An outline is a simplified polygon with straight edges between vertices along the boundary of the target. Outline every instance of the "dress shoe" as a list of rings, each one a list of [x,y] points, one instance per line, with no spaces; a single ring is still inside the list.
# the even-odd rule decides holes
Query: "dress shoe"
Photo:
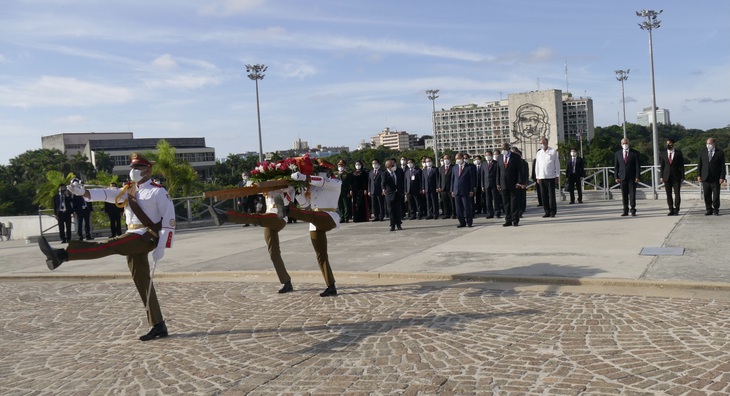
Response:
[[[572,201],[570,202],[568,203],[570,204],[574,204],[576,203]]]
[[[451,219],[455,219],[458,218],[454,215],[452,215]]]
[[[335,296],[337,295],[337,291],[335,285],[333,284],[332,286],[328,286],[321,294],[320,292],[320,297],[324,297]]]
[[[489,215],[485,217],[488,219],[494,218],[494,215]]]
[[[506,227],[514,225],[510,222],[507,222],[505,223],[501,226]]]
[[[501,214],[499,211],[496,215],[497,218],[501,218]]]
[[[717,216],[719,216],[719,214],[720,216],[719,211],[714,211],[714,215]]]
[[[467,226],[463,225],[460,224],[460,225],[455,226],[458,228],[463,228]]]
[[[92,236],[88,235],[86,236],[86,240],[94,240],[94,238]]]
[[[515,227],[519,226],[519,222],[513,222],[512,226]]]
[[[395,231],[395,227],[391,226],[390,229],[391,232]]]
[[[291,292],[293,291],[293,287],[290,280],[289,282],[284,283],[283,287],[277,292],[281,294]]]
[[[668,216],[672,216],[676,213],[672,210],[670,210],[670,212],[666,215]]]
[[[427,220],[434,219],[434,217],[432,216],[427,216],[426,218]]]
[[[168,336],[168,331],[164,321],[154,325],[147,334],[139,338],[140,341],[148,341],[158,337],[163,338]]]
[[[584,202],[582,200],[578,200],[578,203],[581,204]]]
[[[635,217],[636,215],[636,211],[632,211],[631,214],[631,216]]]
[[[551,213],[550,216],[552,218],[554,218],[556,215],[556,213]]]
[[[628,216],[628,214],[629,213],[625,212],[620,215],[623,217]]]
[[[705,216],[709,216],[713,214],[712,212],[707,212],[706,211]]]
[[[64,244],[68,242],[64,239],[60,241],[62,242],[60,243],[64,243]]]
[[[62,249],[53,249],[50,245],[45,237],[41,236],[38,241],[40,249],[47,259],[46,261],[47,265],[50,270],[54,270],[60,266],[68,257],[66,251]]]
[[[550,214],[545,214],[541,217],[546,218],[550,217]]]
[[[399,224],[397,225],[396,226],[397,230],[403,230],[402,226]]]
[[[471,224],[467,224],[468,229],[469,228],[472,228],[474,226]]]
[[[209,205],[208,210],[216,226],[220,227],[227,220],[227,216],[228,215],[219,213],[216,209]],[[248,224],[247,224],[243,226],[248,226]]]

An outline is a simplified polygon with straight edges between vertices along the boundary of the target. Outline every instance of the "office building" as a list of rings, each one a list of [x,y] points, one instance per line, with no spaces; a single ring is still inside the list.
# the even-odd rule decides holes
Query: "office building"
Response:
[[[646,108],[644,108],[642,112],[637,113],[637,124],[648,127],[652,125],[653,114],[651,106]],[[658,124],[670,125],[670,115],[669,110],[665,109],[661,109],[657,108],[656,112]]]

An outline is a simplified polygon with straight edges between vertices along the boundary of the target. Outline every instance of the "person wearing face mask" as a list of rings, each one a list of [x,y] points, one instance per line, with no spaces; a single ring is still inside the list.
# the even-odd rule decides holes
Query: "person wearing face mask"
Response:
[[[476,171],[473,165],[465,163],[463,157],[463,153],[458,153],[455,158],[456,162],[452,174],[451,186],[452,190],[451,194],[455,202],[455,209],[459,224],[456,228],[472,227],[474,211],[473,210],[473,202],[476,185]]]
[[[560,163],[558,151],[548,145],[548,140],[545,136],[539,140],[542,147],[536,154],[535,170],[537,182],[540,189],[543,203],[543,208],[545,213],[542,217],[555,217],[557,211],[556,196],[556,186],[559,181],[560,171]]]
[[[484,169],[482,166],[483,161],[481,155],[475,155],[474,159],[474,163],[476,179],[476,187],[474,201],[474,214],[481,214],[486,212],[485,203],[483,181],[484,173]]]
[[[385,198],[385,202],[388,208],[390,224],[390,231],[395,231],[395,229],[402,230],[402,220],[405,176],[403,170],[396,166],[395,157],[387,160],[385,164],[387,171],[382,174],[381,181],[383,194]]]
[[[102,242],[78,241],[69,241],[68,249],[52,249],[44,237],[39,239],[39,247],[46,257],[49,270],[55,270],[64,262],[68,261],[96,259],[116,254],[125,256],[133,279],[146,310],[148,323],[152,327],[146,335],[139,337],[141,342],[169,336],[152,282],[148,255],[151,251],[155,263],[162,259],[165,249],[172,246],[175,223],[175,215],[174,206],[167,191],[162,187],[151,182],[152,163],[136,153],[130,155],[130,177],[132,181],[122,189],[86,189],[77,181],[72,182],[67,189],[75,195],[82,196],[89,202],[98,201],[114,203],[125,208],[126,223],[128,228],[127,232],[122,236]]]
[[[502,195],[502,201],[504,206],[505,216],[505,222],[502,227],[515,226],[519,226],[520,216],[520,210],[521,190],[526,188],[527,175],[524,171],[522,159],[518,154],[511,152],[509,143],[504,143],[502,153],[498,158],[497,168],[498,170],[497,178],[498,182],[498,189]]]
[[[343,160],[338,160],[336,177],[342,182],[340,196],[338,203],[338,211],[340,215],[340,221],[343,222],[348,223],[351,217],[352,207],[351,175],[346,170],[346,162]]]
[[[668,216],[678,215],[680,207],[681,201],[680,193],[682,184],[684,179],[684,159],[681,151],[675,148],[675,141],[672,139],[667,139],[666,144],[667,150],[660,153],[660,182],[664,183],[665,190],[667,198],[667,202],[669,211]]]
[[[406,197],[406,201],[408,208],[408,220],[421,219],[422,207],[421,199],[423,196],[421,193],[422,189],[421,185],[422,179],[422,171],[416,167],[413,159],[407,160],[406,169],[404,173],[404,190]]]
[[[369,221],[369,207],[368,190],[369,176],[367,171],[364,166],[363,161],[357,160],[355,163],[355,169],[351,175],[352,216],[353,222],[365,222]]]
[[[578,156],[576,147],[571,147],[570,152],[570,157],[566,163],[566,169],[567,189],[570,195],[570,204],[575,204],[575,191],[577,188],[578,196],[578,204],[583,203],[582,198],[582,182],[585,176],[584,159]]]
[[[255,204],[258,195],[253,195],[251,196],[241,197],[236,200],[238,207],[240,212],[245,213],[256,213]],[[241,181],[238,182],[238,186],[239,188],[251,186],[252,182],[248,178],[248,173],[244,171],[241,174]],[[243,227],[249,227],[249,224],[244,224]]]
[[[501,198],[497,188],[497,162],[494,158],[493,151],[487,150],[485,153],[485,160],[482,166],[482,183],[481,183],[484,194],[484,211],[487,219],[495,218],[494,217],[496,213],[498,218],[501,217]]]
[[[124,212],[124,209],[117,207],[114,203],[104,202],[104,210],[107,214],[109,218],[110,224],[111,238],[122,235],[121,226],[121,216]],[[112,182],[108,188],[118,190],[118,187],[116,183]]]
[[[453,169],[449,155],[444,155],[442,160],[443,164],[439,169],[439,187],[438,191],[440,194],[442,210],[444,215],[443,215],[442,219],[455,218],[457,217],[453,210],[454,204],[454,199],[451,193],[451,180]]]
[[[706,148],[700,151],[700,158],[698,162],[698,181],[702,182],[703,196],[705,202],[706,210],[705,215],[714,215],[719,216],[720,198],[720,190],[721,186],[725,181],[726,176],[724,151],[717,148],[714,137],[706,140]]]
[[[74,214],[76,218],[78,239],[82,241],[85,234],[87,240],[92,240],[94,239],[91,234],[91,228],[90,221],[93,208],[92,204],[85,201],[83,197],[78,196],[74,196],[73,199]],[[83,187],[83,182],[80,183]]]
[[[640,157],[638,152],[630,148],[629,141],[626,137],[621,142],[622,149],[615,152],[614,171],[616,179],[616,183],[620,185],[622,197],[623,209],[622,216],[628,216],[630,208],[631,216],[636,216],[636,185],[640,180]]]
[[[422,177],[421,187],[423,196],[425,197],[427,214],[425,219],[437,219],[439,216],[439,202],[438,198],[439,180],[439,170],[434,167],[433,159],[427,157],[425,163],[425,168],[421,171]]]
[[[373,159],[372,164],[373,169],[369,175],[368,194],[370,198],[371,209],[373,218],[373,221],[383,221],[385,217],[385,205],[382,187],[382,178],[383,170],[380,169],[380,161],[377,159]]]
[[[73,196],[68,192],[65,184],[59,184],[58,190],[58,194],[54,195],[53,202],[54,215],[58,223],[59,235],[62,243],[66,243],[71,240],[71,224],[73,209]]]

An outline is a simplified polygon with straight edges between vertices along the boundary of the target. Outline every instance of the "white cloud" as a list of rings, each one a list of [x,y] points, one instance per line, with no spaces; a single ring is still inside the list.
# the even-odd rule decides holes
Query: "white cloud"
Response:
[[[266,0],[217,0],[208,4],[201,8],[200,12],[204,15],[225,16],[229,16],[245,12],[256,8],[262,5]]]
[[[176,61],[172,57],[170,54],[165,54],[153,60],[152,65],[166,70],[170,70],[176,68],[178,65]]]
[[[52,124],[57,125],[73,125],[87,122],[88,118],[84,116],[78,115],[69,115],[69,116],[58,118],[52,121]]]
[[[154,88],[164,88],[187,89],[196,89],[211,85],[219,85],[222,79],[216,76],[208,76],[184,74],[161,79],[149,79],[144,82],[147,87]]]
[[[280,64],[275,68],[279,69],[282,75],[287,78],[296,78],[301,79],[315,75],[317,72],[316,68],[312,65],[304,62],[294,62],[292,63]]]
[[[13,86],[0,86],[0,106],[20,107],[25,108],[31,107],[60,106],[68,107],[126,103],[134,97],[132,91],[126,88],[85,81],[73,78],[50,76],[42,76],[37,81],[17,84]]]

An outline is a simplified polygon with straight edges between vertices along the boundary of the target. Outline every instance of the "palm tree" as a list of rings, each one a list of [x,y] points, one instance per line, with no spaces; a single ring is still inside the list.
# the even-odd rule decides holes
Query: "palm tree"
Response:
[[[49,209],[53,204],[53,197],[57,194],[59,185],[62,184],[68,185],[75,176],[73,173],[70,173],[64,177],[64,176],[61,172],[53,170],[46,173],[46,181],[38,187],[33,203]]]
[[[152,169],[152,173],[164,177],[167,189],[171,196],[190,196],[193,189],[199,185],[197,173],[191,165],[186,162],[177,162],[175,155],[176,149],[163,139],[158,142],[157,147],[157,153],[149,153],[149,158],[156,161]]]
[[[113,170],[114,166],[114,162],[109,154],[108,154],[103,151],[95,152],[95,164],[97,172],[105,172],[111,174]]]

